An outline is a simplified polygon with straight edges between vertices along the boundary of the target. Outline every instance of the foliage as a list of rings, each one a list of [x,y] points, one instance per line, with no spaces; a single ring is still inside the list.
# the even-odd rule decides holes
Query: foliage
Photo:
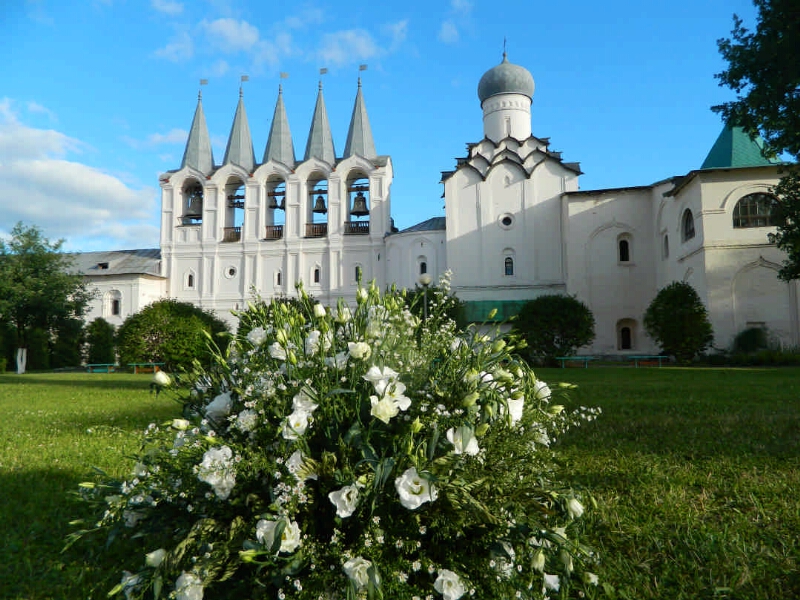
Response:
[[[412,290],[408,290],[405,297],[407,306],[412,314],[421,320],[425,317],[426,310],[434,318],[440,318],[455,322],[458,327],[462,328],[467,325],[464,302],[451,293],[449,288],[450,278],[450,271],[444,273],[444,286],[427,286],[427,293],[423,286],[418,285]],[[432,306],[432,303],[438,301],[442,303],[441,307]],[[434,322],[430,327],[436,327]]]
[[[713,338],[713,333],[706,309],[699,296],[692,286],[686,282],[673,282],[659,291],[646,310],[643,321],[645,329],[667,355],[673,355],[679,363],[686,363],[711,345]]]
[[[748,354],[767,348],[769,344],[769,337],[766,329],[762,327],[751,327],[743,330],[735,336],[732,346],[732,352]]]
[[[33,371],[47,370],[51,368],[51,354],[50,349],[51,337],[49,332],[39,328],[31,328],[26,335],[28,352],[27,353],[27,363],[26,370]]]
[[[104,319],[99,316],[89,324],[86,331],[87,343],[87,363],[92,364],[112,364],[116,362],[115,341],[115,330],[114,326]]]
[[[171,388],[186,402],[187,418],[150,426],[134,469],[127,480],[84,483],[85,498],[98,506],[95,520],[113,549],[122,547],[126,556],[122,581],[111,593],[128,597],[225,598],[395,598],[432,597],[524,598],[596,596],[597,577],[586,570],[595,560],[581,541],[583,507],[575,493],[557,480],[550,443],[571,425],[594,418],[597,411],[583,407],[570,412],[551,402],[551,390],[511,353],[515,349],[501,337],[491,338],[473,331],[461,332],[438,312],[422,324],[408,311],[402,292],[380,293],[375,285],[359,289],[354,310],[341,301],[332,311],[312,302],[300,287],[298,303],[278,302],[266,311],[250,308],[250,329],[218,356],[216,365]],[[437,297],[430,302],[434,312],[445,303]]]
[[[770,152],[776,156],[787,152],[797,161],[800,157],[800,13],[794,0],[754,0],[758,13],[755,32],[749,31],[738,16],[734,15],[734,28],[730,39],[718,40],[719,51],[728,64],[727,69],[717,75],[721,85],[731,88],[737,95],[737,99],[712,108],[723,116],[726,122],[743,127],[751,136],[762,135]],[[787,168],[785,174],[774,191],[779,200],[777,245],[789,254],[778,276],[787,281],[800,278],[800,175],[796,165]]]
[[[211,312],[201,309],[190,303],[180,302],[173,299],[165,299],[154,302],[127,318],[117,331],[116,341],[120,362],[124,364],[144,362],[163,362],[168,370],[183,369],[190,369],[195,360],[208,364],[212,351],[209,342],[215,343],[219,335],[228,332],[227,325]]]
[[[541,296],[524,304],[514,324],[514,328],[526,342],[528,355],[533,358],[553,358],[559,356],[572,356],[579,347],[592,343],[595,337],[595,319],[590,309],[582,302],[575,297],[557,294]]]
[[[85,334],[83,319],[69,318],[60,320],[55,327],[55,337],[52,342],[51,353],[51,368],[78,367],[82,362],[82,357]]]
[[[46,332],[53,331],[58,322],[73,318],[81,318],[85,312],[91,297],[81,274],[73,271],[73,259],[60,251],[63,241],[52,242],[43,236],[41,230],[34,226],[27,227],[20,222],[12,229],[9,241],[0,240],[0,320],[11,325],[15,331],[16,343],[23,348],[29,344],[28,336],[35,328]]]

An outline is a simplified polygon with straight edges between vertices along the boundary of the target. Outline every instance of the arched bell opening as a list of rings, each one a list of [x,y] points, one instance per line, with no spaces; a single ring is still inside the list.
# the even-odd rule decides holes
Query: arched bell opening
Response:
[[[282,239],[284,233],[286,202],[286,182],[278,177],[271,177],[267,182],[267,200],[266,223],[266,230],[265,239],[270,240]]]
[[[245,183],[240,178],[234,177],[230,177],[225,186],[225,223],[223,237],[223,242],[239,242],[241,239],[244,217],[245,195]]]
[[[188,179],[184,184],[181,191],[181,199],[182,209],[180,219],[180,225],[196,225],[202,223],[204,196],[204,189],[199,181],[192,179]]]
[[[306,237],[323,237],[327,235],[328,189],[328,180],[319,174],[310,176],[308,183],[308,195],[306,205]]]
[[[347,212],[348,217],[345,229],[345,234],[358,235],[369,235],[369,230],[370,198],[369,179],[362,173],[354,173],[347,179],[347,199],[348,201]]]

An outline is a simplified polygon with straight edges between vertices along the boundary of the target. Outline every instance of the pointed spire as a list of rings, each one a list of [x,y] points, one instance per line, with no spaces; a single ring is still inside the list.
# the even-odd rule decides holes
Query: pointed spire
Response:
[[[223,165],[232,164],[236,165],[244,169],[249,173],[253,172],[255,164],[255,159],[251,135],[243,100],[243,91],[240,85],[238,104],[229,137],[223,162]]]
[[[354,155],[358,155],[368,159],[374,159],[377,155],[362,92],[361,78],[359,76],[358,81],[358,89],[350,124],[345,148],[344,157],[348,157]]]
[[[780,161],[765,155],[763,140],[759,137],[752,139],[741,127],[726,125],[715,142],[700,169],[764,166],[775,164],[780,164]]]
[[[270,160],[280,162],[292,168],[296,165],[295,153],[282,95],[282,85],[279,84],[279,92],[271,125],[268,139],[263,158],[264,163]]]
[[[183,168],[188,166],[197,170],[205,175],[209,175],[214,169],[214,163],[210,139],[206,122],[202,106],[202,92],[198,92],[198,101],[188,138],[181,166]]]
[[[319,89],[312,124],[310,129],[305,153],[304,160],[307,160],[313,157],[320,159],[332,165],[335,164],[335,153],[333,141],[322,92],[322,83],[320,80]]]

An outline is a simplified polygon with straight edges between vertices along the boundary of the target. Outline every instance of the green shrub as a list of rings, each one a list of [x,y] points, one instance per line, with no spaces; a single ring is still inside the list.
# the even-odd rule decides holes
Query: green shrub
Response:
[[[750,327],[739,332],[734,339],[732,349],[733,353],[740,353],[751,354],[769,347],[769,337],[766,329],[761,327]]]
[[[578,348],[592,342],[595,337],[595,319],[590,309],[575,297],[563,295],[543,295],[523,305],[514,324],[514,329],[528,345],[528,357],[535,359],[542,358],[551,359],[555,357],[573,355]]]
[[[115,346],[114,340],[115,336],[115,327],[102,318],[97,318],[88,325],[87,330],[87,362],[91,364],[103,364],[114,363],[116,359]]]
[[[189,369],[195,360],[207,364],[211,356],[211,350],[209,346],[209,335],[213,344],[219,334],[228,332],[228,326],[213,314],[191,304],[171,299],[164,299],[149,305],[127,319],[119,328],[116,339],[120,362],[124,364],[144,362],[157,362],[164,363],[167,370]]]
[[[51,358],[51,368],[77,367],[82,363],[82,352],[85,334],[83,319],[69,318],[60,321],[56,326],[55,337],[52,345]]]
[[[713,340],[713,332],[706,309],[697,293],[691,285],[685,282],[673,282],[658,292],[646,311],[644,317],[644,325],[647,332],[659,345],[664,353],[674,356],[679,363],[687,363],[710,346]]]
[[[0,373],[6,373],[7,361],[5,357],[0,357]]]

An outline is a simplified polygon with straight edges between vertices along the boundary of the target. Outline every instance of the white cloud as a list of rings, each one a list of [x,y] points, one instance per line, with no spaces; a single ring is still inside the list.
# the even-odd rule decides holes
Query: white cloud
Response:
[[[69,154],[88,146],[57,131],[32,128],[20,122],[13,110],[11,101],[5,98],[0,104],[0,230],[9,230],[18,220],[41,227],[51,239],[106,238],[117,247],[143,244],[154,245],[159,241],[157,231],[144,238],[138,237],[142,228],[153,227],[150,222],[157,213],[157,190],[146,187],[136,189],[125,184],[121,179],[98,168],[68,159]],[[136,237],[127,232],[130,227],[140,228]]]
[[[183,3],[171,0],[151,0],[151,5],[156,11],[170,15],[177,15],[182,13],[184,8]]]
[[[291,34],[285,32],[276,35],[269,40],[261,40],[256,47],[253,58],[254,64],[257,68],[266,63],[272,68],[278,67],[283,57],[290,56],[297,53]]]
[[[171,42],[164,47],[159,49],[154,52],[155,56],[161,58],[177,63],[183,62],[191,58],[194,54],[194,45],[192,37],[185,30],[176,35]]]
[[[473,5],[469,0],[451,0],[450,4],[453,11],[457,13],[465,15],[470,13],[472,9]]]
[[[394,23],[385,24],[382,29],[390,38],[390,51],[395,51],[406,40],[408,32],[408,18]]]
[[[188,132],[185,130],[177,128],[173,128],[167,134],[154,133],[149,135],[147,139],[149,143],[153,145],[164,144],[184,144],[188,138]]]
[[[28,112],[32,113],[45,114],[52,121],[57,121],[57,118],[54,112],[42,105],[34,101],[29,101],[27,104],[27,108]]]
[[[231,18],[221,18],[210,22],[206,21],[201,22],[201,27],[207,34],[212,45],[223,51],[227,52],[250,51],[255,47],[259,40],[259,32],[256,27],[243,20],[238,20]]]
[[[209,70],[209,76],[215,78],[224,76],[230,69],[228,62],[222,59],[219,59],[212,64]]]
[[[316,25],[321,24],[324,20],[324,13],[321,9],[315,8],[306,8],[298,14],[287,17],[284,21],[285,26],[294,29],[299,29],[307,27],[311,25]]]
[[[324,34],[317,54],[322,65],[340,66],[366,60],[378,56],[381,52],[369,32],[362,29],[350,29]]]
[[[443,42],[449,44],[457,42],[459,39],[459,32],[454,22],[450,20],[445,20],[442,24],[438,34],[438,39]]]

